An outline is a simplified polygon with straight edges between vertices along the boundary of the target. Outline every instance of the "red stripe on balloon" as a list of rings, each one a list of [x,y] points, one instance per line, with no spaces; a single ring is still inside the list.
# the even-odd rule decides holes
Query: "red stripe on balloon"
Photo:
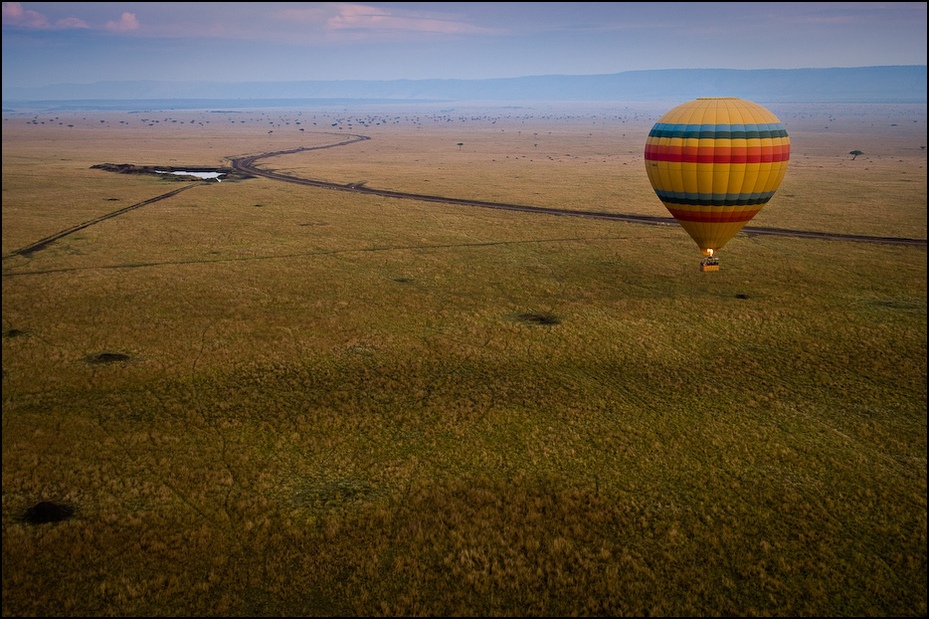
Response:
[[[684,211],[677,210],[668,206],[668,210],[676,220],[701,223],[738,223],[750,221],[759,212],[757,210],[733,212],[693,211],[688,210]]]
[[[645,153],[645,160],[684,163],[739,164],[773,163],[789,161],[790,148],[789,144],[754,147],[699,147],[676,145],[646,144]]]

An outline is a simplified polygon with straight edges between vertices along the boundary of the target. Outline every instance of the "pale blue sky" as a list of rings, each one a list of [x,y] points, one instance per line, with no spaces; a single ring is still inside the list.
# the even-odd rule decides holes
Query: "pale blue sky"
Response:
[[[742,69],[855,67],[885,65],[926,65],[927,52],[926,2],[791,2],[673,3],[651,2],[322,3],[248,2],[238,3],[158,2],[3,2],[2,78],[3,88],[129,80],[230,81],[448,79],[471,79],[544,75],[584,75],[667,68],[719,68]]]

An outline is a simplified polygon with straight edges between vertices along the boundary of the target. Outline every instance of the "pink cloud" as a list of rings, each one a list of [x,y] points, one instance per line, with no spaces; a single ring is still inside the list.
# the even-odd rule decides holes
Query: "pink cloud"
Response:
[[[65,29],[86,29],[91,27],[86,22],[76,17],[68,17],[56,21],[56,26]]]
[[[384,31],[384,30],[439,34],[487,33],[491,31],[477,26],[466,21],[453,18],[436,18],[414,12],[394,13],[386,9],[357,4],[333,4],[338,13],[327,20],[327,27],[332,30],[342,30],[346,29]]]
[[[44,14],[30,10],[24,10],[20,2],[2,2],[2,22],[4,26],[17,26],[22,28],[50,30],[55,29],[81,29],[90,28],[87,23],[76,17],[69,17],[58,20],[52,24]]]
[[[128,32],[138,30],[140,25],[135,14],[127,12],[123,12],[119,21],[108,21],[105,28],[110,31],[121,32]]]
[[[286,23],[315,27],[329,33],[351,33],[355,36],[393,34],[423,34],[427,35],[460,34],[485,34],[497,31],[477,26],[465,19],[453,14],[438,14],[419,11],[401,10],[348,3],[326,3],[310,8],[293,8],[280,11],[274,17]]]
[[[25,11],[20,2],[2,2],[2,21],[3,25],[14,25],[32,28],[46,28],[50,26],[48,20],[40,13],[33,11]]]
[[[406,3],[396,6],[388,4],[371,6],[360,3],[275,3],[270,12],[265,12],[260,3],[230,3],[226,9],[216,9],[214,3],[147,3],[136,11],[123,13],[117,18],[98,17],[94,20],[89,17],[102,11],[117,13],[110,3],[59,3],[62,11],[79,13],[84,19],[47,10],[43,13],[27,9],[29,3],[3,2],[3,27],[40,30],[92,29],[122,35],[176,38],[181,37],[218,38],[310,44],[327,42],[408,40],[452,36],[500,34],[501,30],[475,23],[472,18],[457,11],[454,3]],[[190,4],[189,9],[179,14],[176,8],[182,4]]]

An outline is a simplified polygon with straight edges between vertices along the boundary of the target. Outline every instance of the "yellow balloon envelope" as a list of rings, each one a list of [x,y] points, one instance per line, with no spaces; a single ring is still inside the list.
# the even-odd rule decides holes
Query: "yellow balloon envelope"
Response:
[[[788,166],[790,143],[785,128],[774,114],[760,105],[738,98],[700,98],[675,107],[662,116],[650,131],[645,148],[645,160],[648,177],[659,199],[696,243],[705,256],[713,256],[755,216],[772,197],[784,178]]]

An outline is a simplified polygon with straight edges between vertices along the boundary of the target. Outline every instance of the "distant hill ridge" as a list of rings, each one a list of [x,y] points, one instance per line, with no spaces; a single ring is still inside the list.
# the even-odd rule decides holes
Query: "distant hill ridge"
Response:
[[[40,103],[46,104],[92,100],[112,104],[143,100],[205,100],[237,102],[244,107],[257,100],[351,100],[356,102],[497,101],[678,101],[699,97],[734,96],[766,103],[927,103],[927,65],[906,65],[849,68],[732,70],[728,69],[679,69],[634,71],[597,75],[549,75],[509,78],[466,80],[459,79],[286,81],[276,82],[222,82],[116,81],[87,84],[63,84],[32,88],[2,88],[3,108]]]

